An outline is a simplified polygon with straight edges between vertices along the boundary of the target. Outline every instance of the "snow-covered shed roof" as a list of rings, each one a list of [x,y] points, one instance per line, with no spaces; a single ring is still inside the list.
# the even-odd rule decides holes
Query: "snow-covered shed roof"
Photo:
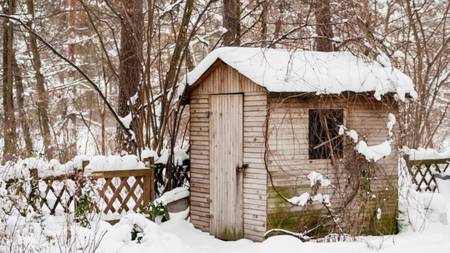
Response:
[[[228,65],[257,84],[265,88],[270,92],[285,92],[327,94],[339,94],[345,91],[360,93],[365,92],[374,92],[374,96],[379,100],[383,94],[392,92],[397,93],[400,99],[404,100],[406,93],[414,98],[417,96],[411,78],[394,68],[388,63],[383,66],[378,62],[367,59],[359,58],[348,52],[287,51],[289,50],[231,47],[215,49],[187,76],[187,86],[193,86],[217,60],[221,60]]]

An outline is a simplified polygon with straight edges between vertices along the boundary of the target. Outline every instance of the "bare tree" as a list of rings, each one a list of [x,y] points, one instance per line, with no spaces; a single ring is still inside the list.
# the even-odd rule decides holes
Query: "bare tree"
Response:
[[[316,42],[316,50],[321,51],[328,52],[333,51],[333,47],[332,42],[333,35],[331,19],[331,11],[330,0],[317,0],[314,4],[316,23],[316,30],[317,36],[315,40]]]
[[[120,117],[125,117],[132,113],[137,119],[137,109],[141,104],[141,99],[139,93],[141,82],[142,53],[143,39],[143,0],[123,0],[120,12],[121,26],[121,36],[119,57],[120,59],[119,82],[119,109],[118,113]],[[119,150],[125,150],[135,154],[137,147],[140,147],[141,142],[141,138],[139,129],[140,125],[132,121],[131,126],[135,134],[135,140],[131,139],[120,130],[117,135],[118,146]]]
[[[224,35],[223,46],[240,46],[240,0],[223,0],[223,28],[226,30]]]
[[[400,69],[410,76],[414,82],[418,97],[416,101],[405,105],[400,123],[404,132],[403,144],[412,148],[425,147],[442,147],[443,140],[447,138],[449,133],[446,129],[450,123],[448,119],[448,110],[450,103],[445,92],[450,88],[449,71],[450,31],[447,25],[449,19],[450,3],[445,1],[424,1],[408,0],[406,1],[388,1],[383,4],[374,4],[370,7],[375,10],[379,10],[377,19],[371,18],[378,23],[372,23],[373,38],[380,51],[386,55],[394,66]]]
[[[19,116],[19,120],[22,131],[25,144],[25,148],[24,152],[18,152],[25,156],[29,156],[33,155],[33,145],[30,133],[30,125],[28,121],[28,116],[25,110],[24,95],[24,86],[22,76],[22,72],[17,63],[16,56],[13,59],[13,67],[15,86],[17,97],[17,101]]]
[[[4,149],[3,162],[13,160],[17,152],[17,141],[16,126],[14,112],[13,87],[13,61],[14,57],[13,40],[13,22],[9,21],[5,21],[3,24],[3,92],[3,106],[4,118],[3,116]],[[5,14],[11,15],[15,14],[15,10],[16,4],[14,0],[7,0],[2,7]]]
[[[76,13],[77,5],[77,0],[69,0],[68,5],[67,32],[68,43],[67,47],[67,51],[68,59],[76,65],[76,23],[77,17]],[[77,115],[72,111],[67,111],[66,120],[71,122],[71,124],[65,124],[68,126],[65,130],[67,133],[67,143],[68,147],[67,152],[64,152],[68,158],[73,157],[77,154],[77,129],[76,131],[77,123]],[[70,105],[69,108],[73,108],[76,101],[77,91],[76,84],[67,89],[67,93],[69,94],[67,103]],[[68,71],[68,79],[69,83],[75,82],[76,74],[75,70],[72,69]]]
[[[37,106],[37,112],[39,120],[39,127],[43,140],[44,149],[45,157],[48,159],[52,159],[54,150],[52,144],[52,138],[50,130],[50,120],[48,114],[48,95],[44,83],[45,79],[41,71],[41,65],[42,67],[41,59],[35,34],[30,33],[29,41],[29,45],[32,56],[32,67],[35,72],[36,83],[37,99],[38,97]],[[33,27],[34,12],[35,14],[34,5],[34,1],[30,0],[27,0],[27,4],[28,14],[32,17],[27,23],[28,27]]]

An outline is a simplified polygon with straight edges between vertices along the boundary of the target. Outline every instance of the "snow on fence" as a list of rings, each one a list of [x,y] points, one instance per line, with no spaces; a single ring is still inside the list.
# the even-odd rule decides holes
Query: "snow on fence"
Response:
[[[36,208],[43,209],[48,209],[51,215],[54,215],[58,210],[62,210],[65,212],[70,212],[69,207],[73,207],[74,212],[76,208],[75,196],[81,196],[81,190],[83,186],[82,171],[79,172],[75,167],[73,172],[65,175],[53,176],[39,177],[37,168],[31,168],[30,173],[31,179],[30,183],[31,187],[30,200],[31,204]],[[87,161],[83,161],[83,169],[89,162]]]
[[[410,150],[409,154],[406,158],[407,163],[409,172],[412,177],[412,182],[417,185],[417,191],[436,191],[436,187],[435,174],[440,173],[445,173],[449,167],[450,161],[450,154],[444,153],[438,153],[433,150],[423,150]]]

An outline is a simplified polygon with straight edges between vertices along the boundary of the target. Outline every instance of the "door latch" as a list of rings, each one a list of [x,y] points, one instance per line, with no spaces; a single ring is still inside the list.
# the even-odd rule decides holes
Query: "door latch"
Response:
[[[243,171],[249,167],[249,164],[243,164],[240,168],[238,165],[237,170],[239,171]]]

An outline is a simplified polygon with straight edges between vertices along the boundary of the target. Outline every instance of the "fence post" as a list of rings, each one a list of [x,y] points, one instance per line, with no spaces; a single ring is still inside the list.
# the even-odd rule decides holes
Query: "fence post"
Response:
[[[155,179],[155,168],[154,157],[150,157],[150,170],[151,168],[150,177],[150,201],[153,201],[155,198],[155,183],[154,185]]]
[[[150,170],[147,177],[146,175],[144,178],[144,186],[143,193],[144,205],[148,205],[149,202],[154,200],[155,199],[154,178],[154,157],[147,157],[149,158],[144,158],[144,162],[146,169]]]
[[[82,163],[82,171],[84,172],[86,166],[89,165],[90,161],[88,160],[83,160]]]
[[[82,195],[82,189],[84,186],[84,181],[83,177],[85,169],[86,166],[89,165],[90,161],[88,160],[83,160],[82,163],[82,167],[79,171],[75,166],[74,171],[74,177],[76,185],[76,190],[74,198],[74,214],[76,214],[77,207],[79,206],[79,199]]]
[[[34,209],[36,211],[42,209],[37,207],[36,202],[37,198],[40,197],[39,189],[39,185],[38,180],[39,180],[38,173],[38,169],[36,168],[31,168],[29,170],[31,178],[30,184],[31,186],[31,191],[29,197],[30,204]]]

